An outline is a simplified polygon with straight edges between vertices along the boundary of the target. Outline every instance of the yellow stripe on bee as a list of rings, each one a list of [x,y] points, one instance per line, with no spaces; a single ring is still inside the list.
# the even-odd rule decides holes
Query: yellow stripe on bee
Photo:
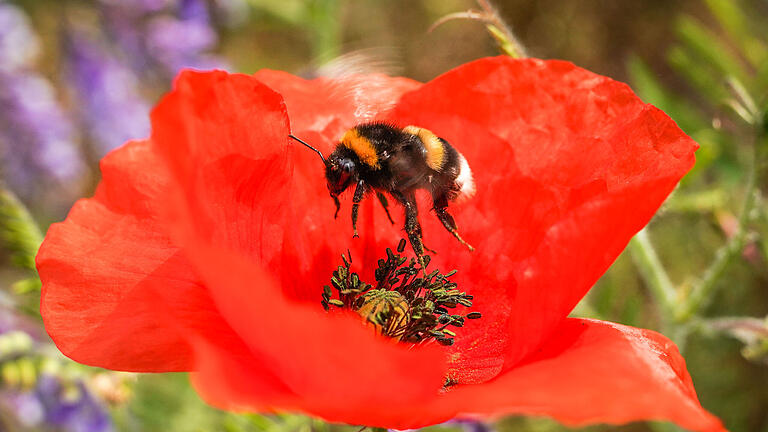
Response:
[[[351,149],[363,163],[375,169],[380,169],[379,159],[375,148],[369,139],[360,135],[356,129],[349,129],[344,135],[341,140],[341,144],[345,147]]]
[[[419,137],[425,147],[426,153],[426,164],[432,169],[436,171],[440,171],[444,163],[445,151],[443,144],[437,136],[429,130],[415,126],[408,126],[403,129],[405,132]]]

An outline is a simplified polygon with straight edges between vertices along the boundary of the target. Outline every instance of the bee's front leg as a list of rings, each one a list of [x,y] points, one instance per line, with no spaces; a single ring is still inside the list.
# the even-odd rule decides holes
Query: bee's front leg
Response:
[[[338,215],[340,208],[340,202],[337,195],[331,193],[330,197],[331,196],[334,202],[335,206],[334,220],[335,219],[336,219]]]
[[[357,223],[359,208],[359,204],[363,198],[367,188],[362,179],[357,184],[354,193],[353,197],[352,214],[353,238],[359,237],[357,229]]]
[[[384,194],[380,192],[377,192],[376,194],[381,204],[385,211],[388,218],[392,225],[394,222],[389,212],[388,207],[388,202]]]

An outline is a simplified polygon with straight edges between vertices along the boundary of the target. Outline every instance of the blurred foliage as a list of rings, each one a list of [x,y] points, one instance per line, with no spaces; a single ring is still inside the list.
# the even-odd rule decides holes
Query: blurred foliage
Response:
[[[15,265],[26,269],[35,270],[35,264],[34,259],[43,237],[38,227],[27,210],[10,190],[0,187],[0,236]]]
[[[765,215],[767,210],[760,190],[765,188],[765,114],[768,107],[768,42],[765,31],[768,14],[768,5],[744,1],[706,0],[707,14],[684,14],[674,19],[672,44],[664,51],[666,66],[651,65],[641,55],[631,55],[626,62],[631,84],[642,98],[664,110],[702,146],[697,153],[697,164],[643,235],[636,238],[585,300],[601,317],[662,331],[674,339],[685,355],[703,405],[720,417],[731,431],[768,431],[768,370],[765,366],[768,340],[768,309],[766,236],[768,232]],[[638,257],[649,250],[664,268],[648,271]],[[666,296],[663,289],[654,289],[653,277],[667,276],[672,289]],[[669,67],[671,74],[659,73]],[[664,315],[665,303],[670,313]]]
[[[618,259],[574,313],[662,331],[680,344],[703,405],[722,419],[732,431],[768,431],[768,327],[765,318],[768,314],[768,209],[759,191],[766,188],[765,154],[768,149],[768,41],[766,37],[768,2],[757,0],[661,0],[632,1],[506,0],[494,4],[532,56],[567,59],[594,71],[628,82],[644,100],[661,108],[700,144],[696,165],[647,230]],[[280,0],[211,0],[210,5],[230,4],[229,13],[213,14],[213,24],[220,39],[216,52],[231,63],[231,70],[249,73],[264,67],[303,73],[343,53],[363,48],[387,48],[402,66],[403,74],[423,81],[474,58],[496,54],[495,41],[476,22],[451,21],[428,33],[429,26],[445,15],[477,7],[471,0]],[[49,344],[32,350],[15,332],[0,339],[0,354],[13,351],[13,362],[2,361],[3,388],[33,385],[36,376],[43,372],[84,379],[89,388],[107,403],[118,431],[357,431],[359,427],[330,425],[304,416],[236,414],[219,411],[201,401],[183,374],[143,375],[119,374],[76,366],[62,359],[44,367],[41,358],[56,350]],[[24,205],[7,190],[0,192],[0,235],[5,249],[0,277],[6,295],[2,301],[34,313],[39,283],[33,273],[33,256],[41,237]],[[31,17],[45,53],[37,66],[55,83],[67,107],[74,104],[59,73],[65,54],[60,34],[61,16],[95,25],[103,18],[97,12],[99,2],[82,0],[20,0],[12,3],[22,6]],[[495,424],[498,431],[558,431],[568,429],[549,419],[511,417]],[[63,218],[67,206],[47,206],[44,198],[29,197],[25,202],[36,219],[45,223]],[[68,205],[77,197],[91,194],[98,175],[95,152],[85,140],[81,150],[89,157],[91,182],[67,195]],[[140,89],[151,103],[170,86],[169,80],[156,75]],[[623,430],[628,431],[666,430],[669,425],[637,423],[619,427],[592,426],[587,431]],[[444,425],[427,430],[461,431],[461,425]]]

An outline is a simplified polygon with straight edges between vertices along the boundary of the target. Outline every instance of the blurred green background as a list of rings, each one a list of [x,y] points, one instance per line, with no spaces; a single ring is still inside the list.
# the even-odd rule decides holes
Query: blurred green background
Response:
[[[765,189],[766,113],[768,86],[768,2],[761,0],[645,0],[541,1],[498,0],[498,16],[507,22],[532,57],[565,59],[590,70],[629,83],[644,100],[660,107],[701,144],[695,167],[659,213],[576,309],[573,315],[593,317],[660,331],[674,340],[683,352],[703,406],[715,414],[733,431],[768,431],[768,242],[768,209],[760,191]],[[207,38],[192,50],[192,61],[222,65],[231,71],[250,73],[264,67],[308,75],[337,56],[356,51],[366,52],[375,68],[425,81],[472,59],[499,54],[497,46],[480,21],[451,20],[428,32],[431,25],[447,14],[481,8],[470,0],[223,0],[203,2]],[[174,66],[142,59],[135,65],[115,16],[115,7],[135,10],[133,25],[143,32],[159,14],[175,20],[182,12],[169,0],[155,10],[132,0],[117,7],[110,1],[29,0],[0,2],[22,10],[39,40],[39,53],[27,67],[49,82],[57,99],[79,131],[71,143],[83,160],[75,179],[56,183],[55,189],[12,184],[7,164],[3,166],[4,179],[20,201],[9,195],[2,199],[5,248],[0,273],[8,315],[26,310],[34,327],[38,290],[29,259],[39,238],[18,208],[22,202],[41,227],[62,218],[76,197],[90,195],[98,179],[97,160],[114,142],[103,145],[92,114],[86,111],[88,93],[77,95],[78,56],[71,50],[71,38],[84,37],[114,56],[133,76],[139,107],[149,107],[169,88]],[[353,429],[326,425],[300,416],[268,417],[222,413],[204,405],[190,388],[184,375],[106,375],[56,359],[56,375],[85,384],[107,406],[117,431],[267,431]],[[514,417],[491,424],[498,431],[552,431],[568,429],[550,420]],[[5,392],[24,389],[19,356],[12,361],[2,360]],[[594,426],[584,430],[674,430],[667,424],[637,423],[620,427]],[[51,351],[23,350],[33,360],[34,373],[41,374],[50,367]],[[7,408],[0,427],[26,430]],[[28,430],[70,430],[41,423]],[[447,425],[431,429],[454,430],[467,426]]]

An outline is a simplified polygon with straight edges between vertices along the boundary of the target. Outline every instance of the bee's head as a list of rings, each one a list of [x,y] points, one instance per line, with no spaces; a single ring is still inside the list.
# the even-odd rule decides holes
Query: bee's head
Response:
[[[337,196],[349,187],[356,177],[356,165],[352,158],[340,154],[334,153],[328,159],[326,163],[326,176],[328,188],[332,196]]]
[[[340,203],[338,197],[341,193],[349,187],[353,180],[357,178],[356,167],[354,159],[347,153],[340,153],[339,150],[333,152],[328,159],[324,158],[320,151],[305,142],[291,134],[290,133],[288,137],[302,144],[317,153],[320,157],[326,168],[326,172],[327,186],[334,201],[336,208],[335,218],[338,214]]]

